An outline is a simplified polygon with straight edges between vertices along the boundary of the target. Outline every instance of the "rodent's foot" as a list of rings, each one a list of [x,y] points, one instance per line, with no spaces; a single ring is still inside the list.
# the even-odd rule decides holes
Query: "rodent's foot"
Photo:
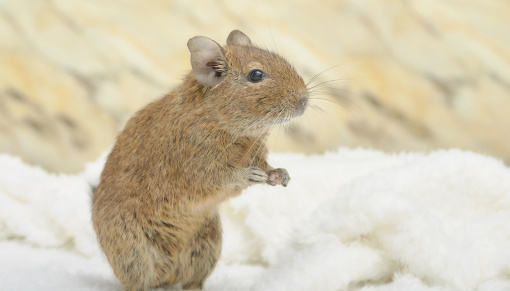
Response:
[[[268,182],[268,176],[263,170],[258,167],[254,166],[246,168],[248,171],[248,181],[251,183],[265,183],[267,180]]]
[[[290,177],[286,169],[280,168],[276,169],[274,169],[267,172],[268,180],[267,179],[267,184],[274,186],[280,184],[285,187],[286,187],[289,181],[290,181]]]

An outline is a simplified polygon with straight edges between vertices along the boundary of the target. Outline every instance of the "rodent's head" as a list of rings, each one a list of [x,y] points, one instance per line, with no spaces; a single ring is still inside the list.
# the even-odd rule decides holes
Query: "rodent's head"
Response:
[[[247,131],[255,131],[269,127],[277,123],[281,123],[303,114],[308,103],[309,95],[306,85],[302,79],[285,59],[275,53],[254,46],[246,35],[238,30],[233,30],[227,38],[227,46],[222,47],[208,37],[198,36],[189,40],[188,47],[191,53],[192,72],[196,80],[205,88],[204,101],[212,107],[219,114],[220,120],[229,126],[236,126]]]

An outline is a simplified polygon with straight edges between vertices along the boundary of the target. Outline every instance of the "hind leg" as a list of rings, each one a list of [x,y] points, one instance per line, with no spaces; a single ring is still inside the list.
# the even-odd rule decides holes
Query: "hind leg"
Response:
[[[217,212],[215,215],[207,219],[201,228],[190,241],[190,243],[184,248],[179,256],[179,265],[182,278],[182,285],[184,290],[201,290],[206,279],[212,272],[221,254],[222,234],[221,224],[219,216]]]
[[[148,290],[155,279],[154,257],[154,252],[149,248],[137,229],[137,225],[131,215],[114,215],[117,211],[95,211],[93,214],[93,222],[98,240],[116,276],[119,280],[124,290],[133,291]]]
[[[133,248],[121,250],[127,253],[125,254],[120,254],[107,256],[115,274],[119,280],[124,290],[131,291],[135,291],[148,290],[154,281],[155,279],[154,264],[148,257],[145,250],[136,250]]]

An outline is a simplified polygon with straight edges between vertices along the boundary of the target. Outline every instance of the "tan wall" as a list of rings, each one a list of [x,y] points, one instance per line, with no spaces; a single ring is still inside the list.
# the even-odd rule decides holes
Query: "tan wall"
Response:
[[[334,80],[324,91],[331,94],[317,97],[331,100],[312,100],[321,109],[311,110],[298,122],[286,130],[275,130],[269,144],[272,149],[311,152],[335,149],[339,146],[361,146],[393,151],[458,147],[494,155],[510,161],[510,14],[510,1],[417,0],[411,1],[354,0],[334,1],[199,1],[54,0],[50,1],[12,0],[0,2],[0,151],[19,155],[27,162],[40,165],[52,171],[76,172],[82,169],[84,162],[95,159],[112,145],[116,134],[133,112],[171,89],[190,68],[186,41],[194,35],[206,35],[223,44],[231,29],[240,28],[257,44],[276,50],[289,59],[306,80],[324,70],[337,65],[316,82]]]

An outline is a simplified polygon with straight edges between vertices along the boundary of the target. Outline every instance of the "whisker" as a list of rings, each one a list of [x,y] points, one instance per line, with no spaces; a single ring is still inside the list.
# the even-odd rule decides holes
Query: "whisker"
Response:
[[[345,95],[353,95],[359,97],[359,95],[347,89],[343,88],[339,88],[328,86],[328,87],[312,89],[313,90],[309,90],[309,94],[312,95],[320,95],[329,94],[333,95],[334,94],[338,96],[340,96],[339,93],[341,93]]]
[[[312,144],[316,146],[318,143],[318,134],[320,131],[318,127],[317,128],[317,123],[311,118],[310,114],[306,114],[308,115],[305,115],[307,122],[306,124],[312,127],[312,131],[311,129],[309,132],[311,136],[311,140]],[[313,105],[310,107],[313,112],[314,113],[318,115],[321,120],[323,116],[317,112],[319,111],[316,110],[316,106]]]
[[[249,163],[249,165],[252,165],[253,161],[257,158],[258,153],[264,144],[264,142],[259,142],[259,146],[258,146],[257,150],[251,159]],[[265,132],[266,134],[270,131],[268,130],[269,131]]]
[[[359,97],[359,95],[348,90],[335,89],[331,89],[327,91],[313,91],[310,95],[310,100],[318,100],[328,102],[332,102],[346,110],[351,113],[354,111],[360,111],[362,107],[358,103],[359,98],[350,98],[353,96]],[[318,96],[328,96],[333,97],[332,99],[326,98],[316,97]]]
[[[243,156],[242,156],[240,160],[243,160],[246,155],[250,153],[253,147],[259,140],[263,135],[267,134],[268,130],[274,125],[274,121],[273,123],[271,123],[264,128],[260,134],[252,144],[250,147]],[[279,116],[283,113],[283,109],[281,109],[279,114],[276,118],[275,120],[278,120]],[[249,160],[251,161],[253,158]]]
[[[227,145],[223,150],[216,158],[214,161],[215,162],[216,162],[226,153],[228,148],[234,144],[240,137],[244,137],[246,134],[246,133],[251,131],[255,129],[258,125],[259,124],[251,124],[251,125],[238,134],[232,141],[232,142]],[[268,115],[261,119],[261,123],[262,122],[270,117],[269,116],[276,110],[272,111],[268,114]]]
[[[285,123],[284,126],[284,130],[287,131],[292,127],[294,121],[295,121],[294,119],[290,119],[290,117],[291,117],[289,113],[285,116],[286,121],[287,120],[289,120],[289,122]]]
[[[314,104],[318,105],[323,102],[325,103],[332,104],[339,107],[341,109],[346,111],[350,113],[353,113],[352,107],[357,108],[354,102],[349,99],[332,99],[316,97],[312,97],[310,98],[311,104],[316,103]]]
[[[320,114],[321,113],[327,114],[325,110],[314,104],[310,104],[309,107],[312,110],[314,110],[314,112],[319,113],[317,110],[320,110]]]
[[[333,79],[325,81],[322,82],[314,85],[310,87],[307,86],[308,91],[312,90],[320,86],[324,86],[325,84],[336,83],[334,82],[349,81],[354,79],[352,78],[339,78],[337,79]]]
[[[338,64],[333,66],[332,66],[316,74],[308,81],[305,84],[306,87],[314,81],[320,76],[324,73],[333,69],[334,68],[338,67],[343,64]]]
[[[279,54],[273,34],[272,30],[267,14],[266,15],[266,21],[267,21],[270,32],[274,47],[274,51],[275,50],[277,54]]]
[[[279,136],[281,132],[281,130],[284,125],[278,125],[278,130],[276,135],[275,144],[275,148],[277,147],[279,139]]]
[[[315,140],[316,144],[320,138],[319,133],[323,133],[324,131],[320,129],[326,127],[331,124],[327,121],[327,119],[329,115],[326,111],[321,108],[317,106],[313,106],[314,112],[319,117],[313,121],[317,121],[310,124],[314,127],[314,131],[312,131],[314,135]],[[319,114],[319,111],[326,113],[324,114]]]
[[[318,73],[311,78],[305,85],[308,87],[309,83],[310,84],[323,74],[333,69],[343,65],[348,62],[343,62],[345,63],[338,64],[330,67]]]

